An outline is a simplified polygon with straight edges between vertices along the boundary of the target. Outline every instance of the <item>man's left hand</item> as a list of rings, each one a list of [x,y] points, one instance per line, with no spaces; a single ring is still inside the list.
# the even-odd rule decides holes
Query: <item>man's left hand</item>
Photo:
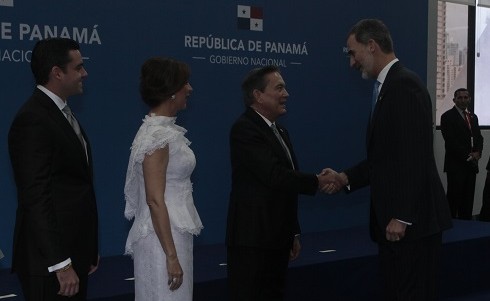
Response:
[[[392,218],[386,228],[386,238],[388,241],[395,242],[401,240],[405,236],[406,224],[399,221],[399,220]]]
[[[292,248],[290,252],[289,260],[292,261],[298,258],[301,250],[301,245],[299,240],[299,236],[295,236],[294,239]]]

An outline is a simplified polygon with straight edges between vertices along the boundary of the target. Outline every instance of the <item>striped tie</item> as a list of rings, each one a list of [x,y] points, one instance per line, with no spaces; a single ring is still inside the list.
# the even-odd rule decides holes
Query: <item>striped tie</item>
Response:
[[[282,147],[286,153],[292,167],[294,170],[294,165],[290,152],[283,139],[279,133],[275,124],[273,122],[271,125],[272,132],[273,131],[280,143]]]
[[[81,143],[82,147],[83,145],[84,150],[86,149],[85,144],[85,142],[81,133],[80,127],[77,121],[73,115],[71,110],[68,105],[64,105],[66,106],[61,110],[66,114],[66,117],[69,123],[73,129]]]

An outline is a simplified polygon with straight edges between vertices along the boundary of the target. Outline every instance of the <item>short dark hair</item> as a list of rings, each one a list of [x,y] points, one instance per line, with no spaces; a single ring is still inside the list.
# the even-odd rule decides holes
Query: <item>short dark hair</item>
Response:
[[[455,90],[453,97],[454,98],[456,98],[457,93],[460,92],[469,92],[468,89],[464,88],[457,88],[459,89]]]
[[[139,85],[140,94],[144,102],[151,108],[158,106],[169,98],[187,84],[190,76],[190,69],[188,65],[182,62],[170,58],[158,57],[148,59],[144,62],[141,68],[140,81],[140,87]]]
[[[260,68],[257,68],[250,71],[247,75],[243,81],[241,86],[242,90],[244,103],[247,108],[254,103],[254,98],[253,91],[256,89],[263,92],[267,86],[267,82],[265,78],[267,74],[276,72],[280,73],[280,69],[277,66],[271,65]]]
[[[65,72],[67,64],[72,60],[69,53],[72,50],[79,50],[80,48],[78,42],[67,38],[48,38],[50,39],[41,40],[36,43],[32,51],[31,61],[30,66],[36,82],[36,84],[45,85],[49,80],[49,75],[53,67],[57,66]]]
[[[375,19],[362,19],[352,27],[347,37],[354,35],[357,42],[366,45],[370,39],[374,40],[380,47],[384,53],[390,53],[394,52],[393,43],[390,33],[387,27],[381,20]]]

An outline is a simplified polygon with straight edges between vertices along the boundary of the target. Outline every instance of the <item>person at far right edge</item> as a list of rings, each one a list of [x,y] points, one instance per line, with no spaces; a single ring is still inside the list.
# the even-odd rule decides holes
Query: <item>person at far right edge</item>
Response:
[[[465,220],[472,220],[472,215],[475,189],[476,175],[479,172],[478,163],[482,153],[483,143],[483,139],[480,130],[477,116],[468,110],[471,99],[469,92],[466,88],[459,88],[454,93],[453,99],[455,106],[441,115],[441,130],[445,143],[445,153],[444,170],[447,176],[447,198],[450,208],[452,217]]]
[[[403,66],[395,56],[392,39],[388,29],[382,21],[375,19],[364,19],[355,24],[349,32],[347,38],[347,46],[350,59],[350,66],[361,73],[363,79],[374,79],[373,99],[375,103],[368,125],[366,140],[366,151],[367,157],[356,165],[338,174],[338,182],[334,190],[328,185],[321,190],[332,193],[344,187],[347,193],[370,185],[370,230],[372,239],[377,243],[381,277],[383,281],[384,300],[410,301],[430,301],[437,300],[437,292],[442,244],[442,232],[452,226],[452,222],[444,189],[437,170],[433,149],[433,121],[431,100],[425,85],[416,74]]]
[[[481,221],[490,222],[490,157],[489,159],[486,166],[487,173],[483,191],[482,200],[482,205],[481,210],[479,216],[479,220]]]

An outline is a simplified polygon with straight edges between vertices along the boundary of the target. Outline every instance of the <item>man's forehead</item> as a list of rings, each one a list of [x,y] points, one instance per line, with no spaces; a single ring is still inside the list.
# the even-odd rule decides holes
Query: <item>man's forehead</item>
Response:
[[[274,72],[267,74],[266,77],[267,86],[270,87],[284,86],[285,84],[285,83],[280,73],[278,72]]]
[[[282,80],[282,77],[279,72],[272,72],[267,75],[267,78],[270,80]]]
[[[357,42],[356,38],[354,34],[352,34],[348,36],[347,39],[347,45],[357,43]]]
[[[462,95],[469,95],[469,91],[465,90],[460,90],[462,91],[457,91],[456,94],[457,96]]]
[[[355,38],[352,34],[347,40],[347,44],[345,48],[347,53],[350,54],[351,54],[355,51],[356,47],[360,44],[355,40]]]

